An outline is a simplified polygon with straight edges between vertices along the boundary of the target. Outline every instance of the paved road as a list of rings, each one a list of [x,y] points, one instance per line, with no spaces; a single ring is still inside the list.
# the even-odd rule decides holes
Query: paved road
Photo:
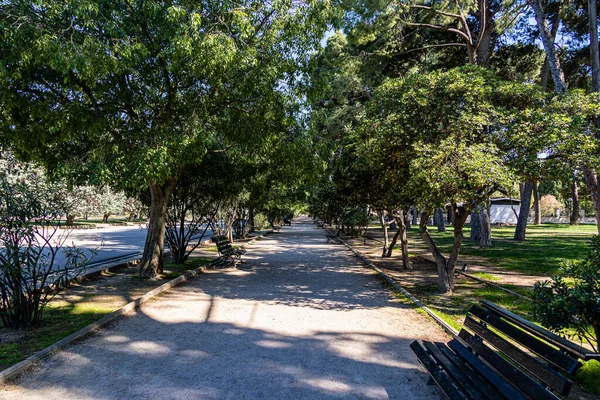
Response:
[[[105,331],[87,339],[50,358],[15,384],[0,391],[0,399],[317,399],[419,399],[440,398],[435,386],[425,386],[426,376],[409,348],[409,343],[416,338],[446,340],[433,323],[410,308],[395,301],[371,271],[359,265],[343,246],[324,244],[324,232],[306,224],[295,224],[252,245],[246,256],[246,262],[236,270],[211,271],[143,306],[136,314],[123,319]]]
[[[90,251],[95,249],[96,253],[92,258],[91,262],[96,263],[127,255],[139,253],[143,251],[147,230],[144,225],[134,226],[109,226],[97,229],[89,229],[59,230],[56,235],[55,240],[64,241],[64,245],[74,245],[79,248],[84,249],[88,257],[92,255]],[[57,258],[56,265],[60,266],[64,264],[64,258],[61,253]],[[208,240],[213,236],[210,228],[202,240]]]

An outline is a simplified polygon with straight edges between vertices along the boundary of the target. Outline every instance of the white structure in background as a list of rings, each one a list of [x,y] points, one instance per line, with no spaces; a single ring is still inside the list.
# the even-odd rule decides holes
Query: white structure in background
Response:
[[[520,200],[506,197],[498,198],[490,199],[490,224],[517,224],[517,219],[519,214],[520,206]]]

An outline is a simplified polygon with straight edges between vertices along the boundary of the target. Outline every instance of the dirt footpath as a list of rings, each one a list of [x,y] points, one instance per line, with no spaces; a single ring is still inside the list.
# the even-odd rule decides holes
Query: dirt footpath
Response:
[[[395,301],[371,271],[361,266],[343,246],[325,244],[325,231],[315,229],[313,224],[296,222],[292,225],[250,246],[244,263],[235,270],[211,271],[145,305],[134,315],[50,358],[13,385],[2,387],[0,399],[320,399],[358,398],[379,399],[438,399],[440,395],[436,386],[425,386],[427,376],[408,346],[413,339],[448,340],[435,324],[407,306]]]

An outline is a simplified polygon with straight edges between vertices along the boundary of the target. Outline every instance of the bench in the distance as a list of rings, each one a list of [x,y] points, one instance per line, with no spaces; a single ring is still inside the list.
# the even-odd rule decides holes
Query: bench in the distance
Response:
[[[246,250],[238,248],[234,248],[231,243],[226,236],[218,235],[220,236],[213,236],[211,240],[215,243],[220,256],[223,261],[228,261],[235,262],[237,261],[242,262],[241,258],[246,252]]]
[[[469,311],[458,337],[446,343],[415,340],[410,346],[419,360],[428,371],[432,379],[449,399],[556,399],[567,396],[572,386],[571,377],[582,364],[579,360],[600,359],[600,354],[594,353],[551,332],[491,302],[483,301],[478,305],[474,305]]]

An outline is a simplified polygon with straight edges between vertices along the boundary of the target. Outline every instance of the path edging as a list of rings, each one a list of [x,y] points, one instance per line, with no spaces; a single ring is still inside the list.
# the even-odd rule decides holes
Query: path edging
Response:
[[[372,263],[367,257],[355,249],[344,240],[338,237],[338,240],[343,244],[358,258],[365,264],[372,269],[395,289],[400,292],[410,300],[418,307],[427,313],[437,323],[441,326],[443,330],[454,337],[458,337],[458,332],[454,328],[444,321],[428,307],[417,298],[409,292],[397,282]],[[335,234],[327,228],[326,230],[331,234]]]
[[[57,352],[74,342],[87,336],[97,330],[116,320],[128,312],[135,310],[153,298],[199,275],[206,267],[201,266],[182,275],[148,292],[142,296],[132,301],[121,308],[86,326],[66,337],[43,349],[35,353],[23,360],[1,371],[0,372],[0,384],[4,384],[8,381],[20,375],[30,368],[36,363]],[[240,247],[244,248],[273,231],[268,231],[255,237]]]

